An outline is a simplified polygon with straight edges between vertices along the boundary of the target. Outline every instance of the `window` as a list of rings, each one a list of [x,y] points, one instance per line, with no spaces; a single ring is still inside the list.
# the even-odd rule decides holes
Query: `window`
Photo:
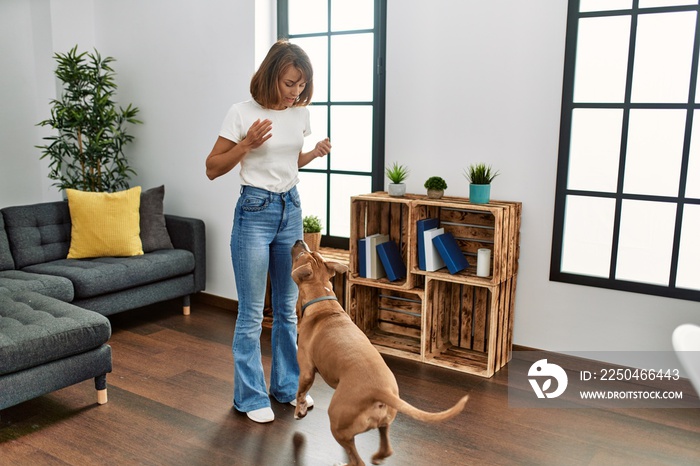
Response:
[[[570,0],[569,9],[552,256],[550,274],[551,280],[700,301],[700,137],[700,95],[698,91],[698,56],[699,52],[698,1],[667,0]]]
[[[278,37],[285,38],[302,47],[308,54],[314,67],[314,95],[310,109],[313,134],[306,139],[305,151],[312,149],[316,141],[329,136],[333,147],[330,154],[311,163],[301,170],[299,187],[304,215],[318,215],[324,226],[323,246],[347,248],[350,229],[350,196],[384,189],[384,102],[385,87],[384,68],[386,0],[278,0]]]

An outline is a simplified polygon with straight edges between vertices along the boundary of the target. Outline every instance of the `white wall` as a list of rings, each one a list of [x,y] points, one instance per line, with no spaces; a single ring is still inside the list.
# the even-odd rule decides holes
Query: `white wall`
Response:
[[[165,208],[167,212],[204,219],[207,229],[207,291],[220,296],[235,297],[235,287],[230,259],[229,243],[233,211],[240,187],[237,172],[210,182],[206,176],[204,162],[216,139],[223,117],[232,103],[249,97],[249,82],[254,70],[254,0],[216,1],[169,0],[155,1],[124,0],[117,2],[95,1],[96,42],[101,53],[115,57],[121,101],[138,105],[144,124],[134,127],[135,143],[130,148],[130,159],[138,174],[137,181],[145,188],[165,184]]]
[[[670,334],[682,322],[700,322],[700,304],[693,302],[551,282],[548,280],[551,242],[567,9],[566,2],[550,0],[485,2],[474,0],[441,0],[437,2],[415,0],[388,3],[386,161],[406,160],[415,175],[408,179],[408,191],[423,192],[422,184],[429,175],[439,175],[447,180],[449,195],[468,195],[468,186],[461,172],[472,162],[488,162],[502,172],[492,185],[492,197],[523,201],[523,211],[514,336],[515,344],[559,351],[618,350],[671,350]]]
[[[48,13],[49,0],[35,0],[29,1],[14,0],[0,2],[0,101],[2,105],[0,112],[0,206],[42,201],[51,184],[47,177],[47,163],[38,161],[40,151],[33,146],[44,143],[41,138],[47,134],[35,124],[49,116],[45,111],[46,103],[54,94],[49,65],[45,64],[51,56],[51,25]]]
[[[466,196],[469,188],[461,170],[473,162],[488,162],[501,171],[492,188],[494,198],[523,201],[523,211],[514,339],[516,344],[557,351],[614,350],[670,350],[670,333],[680,322],[700,322],[700,306],[694,302],[549,282],[549,270],[567,4],[562,0],[501,1],[453,0],[388,0],[387,107],[386,162],[397,160],[410,165],[409,192],[422,192],[424,179],[433,174],[446,178],[449,194]],[[33,146],[42,142],[35,123],[46,117],[53,84],[51,52],[65,51],[77,42],[83,50],[95,45],[102,54],[115,56],[120,102],[139,105],[144,124],[132,130],[137,139],[128,149],[130,159],[139,174],[135,182],[145,187],[166,184],[166,211],[201,218],[207,223],[208,274],[207,293],[236,298],[228,246],[233,207],[238,195],[237,171],[211,183],[204,175],[204,160],[214,142],[224,115],[231,103],[248,97],[248,82],[257,64],[254,37],[269,36],[270,21],[261,17],[275,2],[256,0],[152,0],[148,2],[133,0],[3,0],[0,4],[0,95],[4,107],[0,117],[0,206],[41,201],[60,197],[45,179],[46,170]],[[79,16],[80,26],[70,23]]]

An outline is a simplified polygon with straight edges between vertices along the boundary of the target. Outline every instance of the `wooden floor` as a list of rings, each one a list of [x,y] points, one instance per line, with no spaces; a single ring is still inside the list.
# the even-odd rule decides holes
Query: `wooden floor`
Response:
[[[33,400],[0,412],[0,465],[240,465],[273,466],[284,465],[327,466],[347,458],[331,436],[326,413],[333,391],[318,378],[311,392],[317,404],[305,419],[295,422],[291,406],[272,403],[277,419],[271,424],[257,425],[232,409],[232,357],[230,348],[234,325],[234,312],[194,301],[191,316],[181,316],[177,301],[112,316],[114,371],[108,376],[109,403],[96,406],[93,382],[88,381]],[[444,424],[426,425],[400,414],[392,426],[391,437],[395,453],[385,464],[398,466],[455,465],[700,465],[700,409],[517,409],[508,407],[507,373],[512,363],[489,380],[396,358],[385,357],[395,373],[404,399],[425,410],[445,409],[467,392],[471,398],[464,413]],[[373,431],[357,436],[358,449],[367,463],[378,445],[378,434]],[[269,331],[264,331],[264,361],[269,371]]]

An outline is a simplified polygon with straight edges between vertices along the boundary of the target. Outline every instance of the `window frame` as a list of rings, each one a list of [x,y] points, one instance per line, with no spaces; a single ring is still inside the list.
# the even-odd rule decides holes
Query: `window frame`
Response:
[[[277,39],[289,39],[313,37],[328,37],[342,35],[366,32],[372,32],[374,36],[374,53],[373,100],[360,102],[337,102],[332,100],[329,93],[328,101],[320,102],[312,101],[311,105],[326,105],[328,109],[328,135],[332,124],[330,113],[333,106],[372,105],[372,155],[371,172],[342,170],[332,170],[330,161],[333,155],[332,151],[326,158],[326,169],[316,169],[302,168],[300,172],[325,174],[326,178],[327,195],[326,212],[327,224],[322,235],[321,246],[343,249],[349,249],[349,238],[328,235],[330,228],[332,206],[330,197],[331,189],[331,174],[371,176],[371,191],[382,191],[384,187],[385,141],[385,108],[386,86],[385,64],[386,48],[386,22],[387,0],[374,0],[374,29],[331,31],[330,24],[332,0],[328,0],[328,27],[326,32],[316,33],[289,34],[288,21],[288,0],[277,0]],[[331,78],[331,51],[329,47],[328,56],[328,68],[329,90]]]
[[[550,280],[560,282],[696,301],[700,301],[700,290],[676,287],[676,283],[681,237],[681,230],[684,206],[700,204],[699,199],[685,197],[694,113],[700,110],[700,103],[696,103],[696,93],[698,82],[698,65],[700,49],[700,5],[692,5],[639,8],[639,0],[632,0],[632,9],[588,12],[580,12],[579,0],[569,0],[566,40],[560,134],[551,260],[550,267]],[[637,21],[640,15],[683,11],[696,11],[693,51],[690,72],[689,95],[686,103],[632,103],[631,98],[637,30]],[[686,111],[686,117],[678,192],[676,196],[666,196],[624,193],[624,185],[627,142],[631,109],[680,109]],[[579,20],[585,18],[614,16],[627,15],[631,17],[625,96],[624,103],[574,103],[574,84]],[[615,279],[621,223],[622,202],[626,200],[635,200],[672,203],[676,204],[676,213],[668,286]],[[573,110],[586,108],[603,109],[622,109],[623,113],[617,186],[615,192],[604,192],[568,189],[568,179]],[[608,278],[597,277],[561,271],[567,197],[571,195],[613,199],[615,204],[612,245]]]

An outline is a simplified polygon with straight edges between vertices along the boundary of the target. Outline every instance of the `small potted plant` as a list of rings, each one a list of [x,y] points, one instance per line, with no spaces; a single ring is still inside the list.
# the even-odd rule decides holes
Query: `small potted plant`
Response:
[[[407,167],[396,162],[394,162],[392,166],[386,168],[385,172],[387,177],[391,182],[388,186],[388,192],[390,196],[397,197],[401,197],[406,193],[406,188],[404,182],[410,172]]]
[[[487,204],[490,200],[490,185],[492,181],[499,173],[498,171],[493,171],[490,165],[488,166],[482,163],[469,165],[469,168],[464,171],[464,175],[468,180],[470,184],[469,188],[470,192],[469,199],[471,203],[478,204]]]
[[[447,185],[444,179],[438,176],[433,176],[428,178],[424,184],[424,186],[427,190],[427,195],[429,198],[438,199],[442,197],[446,188],[447,190]]]
[[[318,216],[312,215],[308,215],[303,218],[303,225],[304,241],[308,246],[311,251],[317,251],[320,247],[322,225]]]

